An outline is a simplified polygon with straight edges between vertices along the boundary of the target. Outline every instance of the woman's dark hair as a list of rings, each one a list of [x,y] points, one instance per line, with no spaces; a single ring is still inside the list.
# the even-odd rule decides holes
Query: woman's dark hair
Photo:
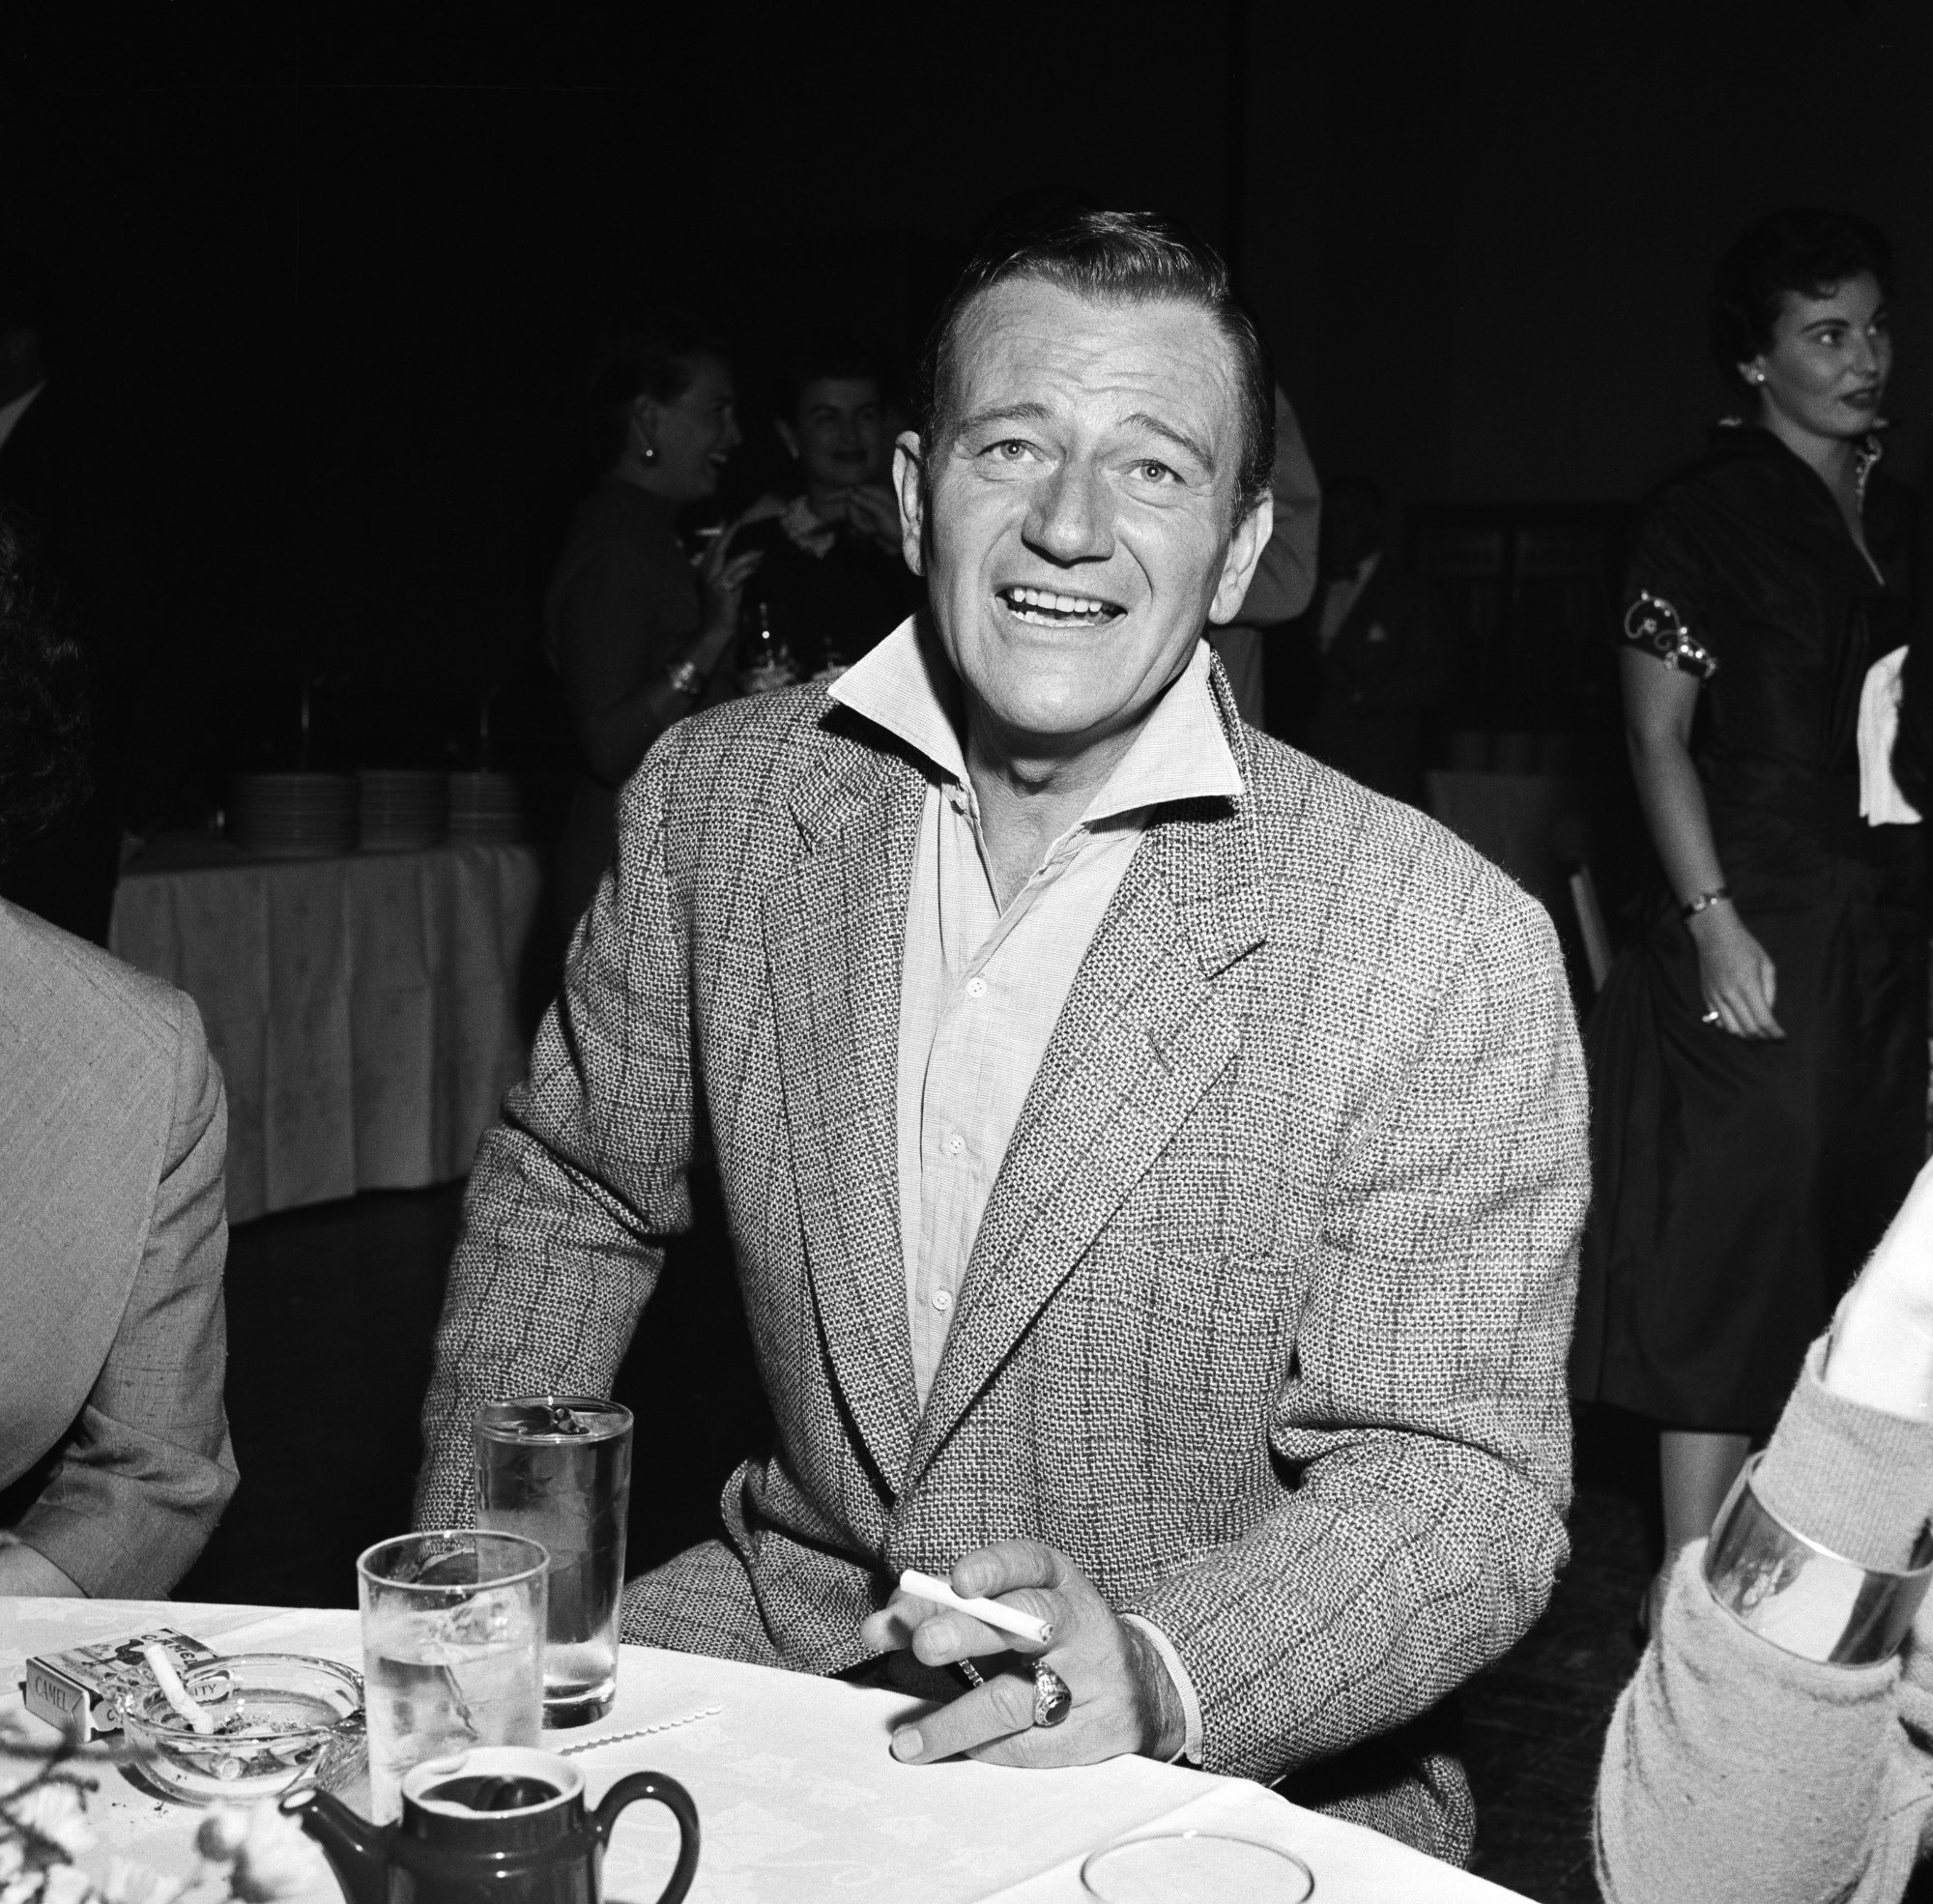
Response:
[[[643,394],[670,404],[685,393],[694,380],[698,361],[707,357],[726,359],[729,351],[721,333],[708,320],[682,309],[666,308],[650,314],[636,326],[606,334],[594,354],[589,394],[591,447],[600,469],[609,466],[624,447],[631,405]]]
[[[1893,290],[1893,254],[1888,239],[1874,223],[1854,214],[1830,208],[1789,207],[1772,213],[1748,228],[1724,254],[1716,271],[1708,306],[1711,346],[1716,362],[1730,379],[1739,379],[1739,368],[1770,346],[1786,293],[1827,298],[1845,280],[1869,272],[1889,298]]]
[[[83,654],[69,631],[57,591],[38,566],[38,538],[27,518],[15,510],[0,506],[0,864],[89,792],[87,746],[90,714]]]
[[[861,339],[838,332],[806,335],[789,352],[783,365],[778,391],[780,417],[792,420],[805,389],[813,383],[834,380],[870,380],[878,387],[882,402],[891,399],[893,380],[885,357]]]
[[[1267,491],[1275,454],[1274,373],[1266,345],[1252,319],[1234,298],[1226,264],[1213,249],[1171,221],[1147,214],[1077,210],[1051,213],[1039,222],[1000,225],[985,239],[950,292],[929,334],[921,359],[918,390],[921,436],[930,447],[943,442],[953,424],[955,341],[965,310],[980,294],[1012,279],[1035,279],[1092,300],[1129,303],[1168,300],[1193,304],[1208,312],[1230,345],[1236,361],[1244,427],[1243,451],[1236,483],[1236,517],[1247,514]]]

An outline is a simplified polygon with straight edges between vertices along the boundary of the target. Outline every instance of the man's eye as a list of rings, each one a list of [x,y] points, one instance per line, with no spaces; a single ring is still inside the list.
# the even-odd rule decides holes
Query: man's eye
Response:
[[[1158,460],[1149,458],[1139,461],[1135,466],[1136,474],[1144,480],[1156,483],[1178,479],[1173,470]]]
[[[1031,454],[1031,446],[1023,440],[1010,439],[997,442],[990,447],[990,453],[997,460],[1008,463],[1019,463]]]

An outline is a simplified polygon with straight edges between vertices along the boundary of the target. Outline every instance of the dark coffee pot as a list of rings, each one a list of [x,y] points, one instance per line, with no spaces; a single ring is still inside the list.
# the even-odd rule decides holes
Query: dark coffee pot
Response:
[[[681,1785],[664,1774],[641,1772],[619,1778],[593,1813],[586,1811],[583,1775],[569,1760],[522,1747],[483,1747],[415,1767],[403,1780],[403,1815],[400,1825],[374,1826],[329,1794],[313,1793],[295,1815],[330,1860],[349,1904],[600,1904],[602,1855],[619,1815],[633,1801],[649,1798],[665,1804],[678,1821],[680,1843],[676,1869],[656,1904],[680,1904],[696,1873],[701,1832],[694,1803]]]

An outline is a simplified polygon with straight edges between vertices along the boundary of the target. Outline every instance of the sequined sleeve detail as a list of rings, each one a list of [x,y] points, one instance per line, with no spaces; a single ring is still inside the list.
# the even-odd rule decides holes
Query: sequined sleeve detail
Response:
[[[1671,603],[1659,596],[1643,590],[1628,610],[1623,623],[1623,641],[1653,654],[1668,665],[1707,681],[1717,670],[1717,661],[1692,634]]]

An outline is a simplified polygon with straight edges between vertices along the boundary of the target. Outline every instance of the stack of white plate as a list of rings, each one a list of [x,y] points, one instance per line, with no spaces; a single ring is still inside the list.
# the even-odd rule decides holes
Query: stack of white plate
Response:
[[[435,845],[445,834],[448,802],[448,779],[440,771],[362,769],[357,775],[359,797],[359,843],[363,851],[389,851],[416,850]]]
[[[448,775],[448,838],[452,843],[515,844],[529,839],[529,819],[522,793],[511,775],[493,772],[453,772]]]
[[[320,856],[349,852],[356,838],[356,782],[347,775],[305,772],[235,774],[231,783],[227,821],[229,835],[246,851],[278,856]]]

